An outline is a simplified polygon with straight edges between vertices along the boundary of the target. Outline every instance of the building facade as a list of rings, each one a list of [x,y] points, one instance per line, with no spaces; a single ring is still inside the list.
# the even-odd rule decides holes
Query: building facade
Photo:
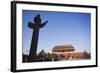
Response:
[[[57,45],[59,46],[55,46],[52,51],[53,54],[56,55],[57,59],[62,60],[67,59],[65,60],[72,59],[83,59],[90,58],[90,53],[89,55],[86,51],[84,52],[79,52],[75,51],[75,48],[71,45]]]

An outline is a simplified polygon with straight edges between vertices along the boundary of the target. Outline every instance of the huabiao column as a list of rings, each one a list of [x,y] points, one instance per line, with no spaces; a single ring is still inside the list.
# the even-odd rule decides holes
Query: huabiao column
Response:
[[[31,62],[36,61],[36,56],[38,43],[39,32],[40,28],[42,28],[49,22],[47,21],[43,23],[41,23],[41,21],[40,14],[37,14],[34,18],[34,23],[30,22],[28,23],[28,27],[32,29],[33,29],[32,39],[31,42],[29,56],[28,61]]]

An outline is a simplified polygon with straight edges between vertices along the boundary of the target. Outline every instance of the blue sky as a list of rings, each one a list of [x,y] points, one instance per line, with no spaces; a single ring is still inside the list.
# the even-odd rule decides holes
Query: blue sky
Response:
[[[68,12],[61,12],[41,11],[27,10],[23,10],[22,15],[23,13],[22,18],[22,43],[23,53],[28,53],[28,52],[30,49],[30,45],[32,37],[32,32],[35,31],[31,29],[27,26],[29,21],[33,22],[34,18],[37,14],[40,14],[41,16],[42,22],[46,22],[44,21],[48,20],[48,24],[44,27],[40,29],[39,36],[37,52],[41,51],[43,48],[46,52],[50,52],[51,54],[53,47],[55,47],[57,45],[68,45],[70,44],[74,46],[77,52],[78,51],[85,51],[85,50],[89,52],[91,51],[91,46],[90,48],[91,44],[90,46],[91,38],[90,39],[91,34],[91,30],[90,32],[91,28],[90,29],[91,21],[91,14],[89,13],[84,13]]]

